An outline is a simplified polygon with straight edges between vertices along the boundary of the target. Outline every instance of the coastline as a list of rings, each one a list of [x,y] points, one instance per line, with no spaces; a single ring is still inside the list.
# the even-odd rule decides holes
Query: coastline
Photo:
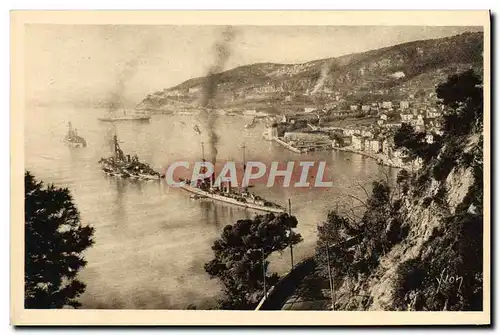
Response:
[[[376,160],[379,165],[388,166],[388,167],[404,169],[411,169],[411,165],[402,163],[399,164],[392,161],[387,155],[383,154],[377,154],[369,153],[362,151],[356,150],[352,148],[348,147],[341,148],[337,147],[333,147],[333,150],[335,150],[357,154]]]
[[[391,160],[387,155],[383,154],[375,154],[362,151],[356,150],[350,147],[345,147],[341,148],[337,147],[332,147],[331,150],[335,150],[339,151],[348,152],[355,154],[357,154],[376,160],[379,165],[388,166],[388,167],[404,169],[411,169],[411,165],[402,163],[397,163]],[[300,154],[308,152],[308,150],[302,150],[295,147],[288,143],[287,143],[280,139],[275,137],[272,140],[291,151]]]

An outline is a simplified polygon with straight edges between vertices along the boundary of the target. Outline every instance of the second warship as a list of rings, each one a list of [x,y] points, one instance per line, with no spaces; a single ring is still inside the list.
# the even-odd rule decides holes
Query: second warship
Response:
[[[63,141],[69,146],[74,147],[86,147],[87,144],[85,139],[77,134],[77,128],[73,129],[71,122],[69,122],[68,125],[68,132]]]
[[[122,178],[126,178],[142,180],[158,180],[162,178],[161,174],[153,169],[146,163],[141,163],[136,155],[132,156],[124,154],[119,145],[117,136],[115,134],[113,137],[114,154],[112,156],[105,158],[101,158],[99,161],[104,172],[108,175]]]

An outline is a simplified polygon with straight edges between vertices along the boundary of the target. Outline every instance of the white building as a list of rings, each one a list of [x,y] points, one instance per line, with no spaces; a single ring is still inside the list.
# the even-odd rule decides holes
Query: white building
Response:
[[[264,139],[268,140],[272,140],[278,137],[278,131],[277,127],[268,127],[264,133],[263,134]]]
[[[365,150],[374,153],[379,153],[381,150],[381,144],[379,140],[366,140],[365,143]]]
[[[363,137],[372,138],[373,136],[373,134],[371,130],[363,129],[362,131],[361,129],[361,134],[359,134]]]
[[[395,78],[396,79],[400,79],[405,77],[405,76],[404,72],[400,71],[396,72],[392,74],[391,73],[391,77]]]
[[[356,150],[360,151],[364,150],[364,140],[361,136],[355,135],[353,135],[351,139],[351,141],[352,147]]]
[[[385,101],[383,102],[382,103],[382,108],[391,109],[392,107],[392,102],[390,101]]]
[[[437,118],[441,116],[441,114],[435,110],[426,110],[425,114],[427,119],[428,117],[429,119],[433,118]]]
[[[410,122],[413,118],[413,114],[406,114],[402,113],[400,114],[402,122]]]

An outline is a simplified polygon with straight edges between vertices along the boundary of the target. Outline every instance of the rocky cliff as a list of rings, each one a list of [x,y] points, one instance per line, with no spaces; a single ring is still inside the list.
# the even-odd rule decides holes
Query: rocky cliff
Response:
[[[445,108],[443,120],[443,137],[437,137],[434,143],[418,142],[419,133],[405,133],[406,140],[396,143],[412,154],[423,159],[423,168],[415,172],[401,170],[395,182],[381,181],[374,183],[373,191],[366,201],[359,200],[365,211],[357,217],[344,213],[333,212],[329,214],[327,221],[318,227],[318,247],[316,255],[320,276],[326,277],[325,245],[338,245],[351,236],[362,236],[361,242],[357,246],[332,251],[336,298],[335,308],[341,310],[481,310],[483,294],[483,232],[484,223],[483,210],[483,99],[481,82],[476,75],[469,71],[452,77],[437,88],[437,94]]]

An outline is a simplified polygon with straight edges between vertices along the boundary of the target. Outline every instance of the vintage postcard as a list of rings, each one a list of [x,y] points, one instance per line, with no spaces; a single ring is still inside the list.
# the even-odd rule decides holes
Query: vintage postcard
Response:
[[[11,324],[20,325],[424,325],[443,324],[490,325],[490,13],[486,11],[302,11],[285,12],[109,11],[12,11],[11,16],[12,93],[11,116],[11,202]]]

